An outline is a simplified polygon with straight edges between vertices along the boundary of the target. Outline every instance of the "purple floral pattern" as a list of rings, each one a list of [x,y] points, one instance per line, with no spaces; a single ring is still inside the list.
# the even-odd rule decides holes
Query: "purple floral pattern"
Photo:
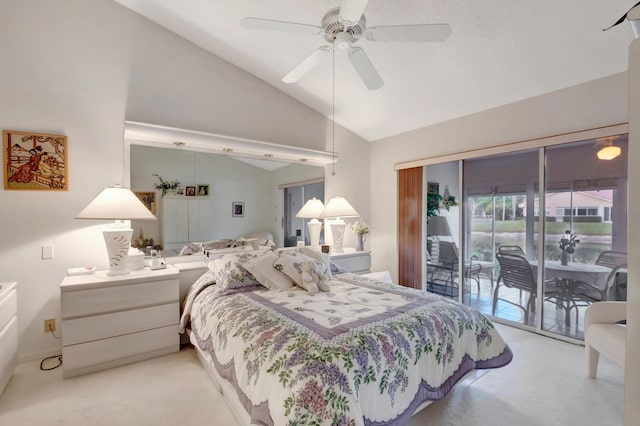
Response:
[[[264,298],[264,292],[255,290],[222,295],[217,290],[203,291],[193,304],[191,312],[192,324],[192,341],[202,348],[210,347],[210,355],[223,365],[234,364],[237,371],[241,371],[236,386],[255,404],[268,401],[273,423],[287,425],[327,425],[331,424],[358,425],[402,417],[414,404],[419,386],[426,386],[430,391],[426,399],[441,399],[461,376],[474,368],[495,368],[509,363],[513,354],[488,319],[477,311],[440,297],[344,273],[332,286],[378,293],[376,300],[371,294],[371,304],[374,315],[349,323],[342,322],[336,329],[315,324],[295,310]],[[307,293],[301,290],[283,293],[286,299],[304,298]],[[384,316],[378,314],[383,299],[393,300]],[[398,295],[402,296],[403,304],[398,306]],[[360,404],[374,399],[376,404]]]

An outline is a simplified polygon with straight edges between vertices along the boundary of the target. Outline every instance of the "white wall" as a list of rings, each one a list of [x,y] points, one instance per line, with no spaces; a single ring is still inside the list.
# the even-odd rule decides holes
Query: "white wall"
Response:
[[[323,150],[327,142],[327,119],[258,79],[221,60],[109,0],[22,0],[3,3],[0,18],[0,50],[3,54],[0,72],[0,128],[68,135],[69,192],[0,191],[0,281],[17,281],[19,298],[18,314],[21,359],[60,352],[60,341],[43,332],[43,319],[59,317],[59,285],[69,267],[85,265],[107,266],[106,253],[100,230],[104,222],[74,220],[74,216],[107,185],[123,181],[124,120],[128,119]],[[333,187],[364,194],[359,208],[368,215],[369,169],[365,175],[351,182],[347,173],[331,179]],[[344,149],[340,164],[353,169],[369,158],[368,144],[352,134],[349,140],[359,146],[352,168],[348,149]],[[41,247],[46,243],[55,247],[55,260],[41,260]]]
[[[629,285],[627,295],[627,317],[628,315],[626,346],[625,388],[625,426],[635,425],[640,417],[640,367],[637,362],[640,357],[640,215],[640,159],[640,38],[632,42],[629,53],[629,173],[628,240]]]
[[[340,154],[340,160],[333,167],[330,165],[325,167],[325,204],[331,197],[342,196],[347,200],[367,223],[371,222],[372,209],[371,200],[381,196],[384,190],[376,185],[370,185],[370,175],[376,175],[377,171],[371,167],[370,159],[371,145],[351,132],[336,125],[335,138],[335,151]],[[352,231],[347,226],[343,243],[343,247],[356,247],[356,238]],[[330,123],[327,123],[327,138],[326,151],[332,151],[333,143],[331,132]],[[370,227],[369,238],[375,238],[377,230]],[[369,249],[370,239],[365,244],[365,250]],[[344,219],[348,224],[356,219]],[[349,181],[349,185],[344,184]]]

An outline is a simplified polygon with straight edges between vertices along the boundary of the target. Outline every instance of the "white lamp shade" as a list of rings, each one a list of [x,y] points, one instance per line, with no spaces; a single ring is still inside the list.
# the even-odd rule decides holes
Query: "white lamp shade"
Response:
[[[597,153],[597,157],[602,160],[611,160],[617,157],[621,154],[621,149],[619,146],[609,145],[604,145]]]
[[[155,220],[156,218],[142,202],[137,197],[130,189],[117,186],[106,188],[87,205],[75,218],[80,219],[115,220]]]
[[[337,196],[330,199],[328,203],[325,205],[324,209],[319,217],[323,218],[356,217],[359,216],[358,212],[352,207],[346,199],[342,197]]]
[[[319,218],[325,207],[322,201],[314,197],[306,202],[304,205],[296,215],[296,217],[301,218],[305,218],[310,219]]]

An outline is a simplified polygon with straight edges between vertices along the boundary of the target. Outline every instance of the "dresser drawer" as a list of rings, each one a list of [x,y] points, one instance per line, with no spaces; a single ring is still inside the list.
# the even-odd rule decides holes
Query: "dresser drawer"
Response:
[[[0,395],[9,381],[18,362],[18,331],[17,318],[14,316],[4,327],[0,329]]]
[[[131,309],[141,307],[174,302],[178,300],[178,278],[174,279],[154,281],[137,284],[131,284],[73,291],[63,291],[61,295],[61,314],[64,319]]]
[[[132,333],[173,325],[177,327],[179,311],[179,303],[173,303],[105,314],[71,319],[62,320],[62,331],[65,346]]]
[[[144,355],[166,349],[165,353],[179,351],[179,342],[176,324],[171,326],[94,341],[63,347],[64,377],[70,377],[76,375],[74,370],[80,370],[81,374],[88,371],[82,371],[88,366],[93,372],[105,368],[119,365],[118,360],[122,360],[122,363],[130,362],[132,357],[138,356],[137,360],[144,359]]]
[[[0,292],[0,330],[2,330],[17,313],[17,292],[15,288],[9,290],[5,290]]]
[[[363,254],[357,254],[339,255],[331,257],[331,261],[341,268],[347,272],[356,273],[363,273],[370,272],[371,264],[371,258],[368,252]]]

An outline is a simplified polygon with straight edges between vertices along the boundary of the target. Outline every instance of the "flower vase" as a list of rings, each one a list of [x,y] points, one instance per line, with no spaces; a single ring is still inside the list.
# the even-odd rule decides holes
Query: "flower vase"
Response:
[[[367,237],[363,234],[358,234],[357,237],[356,251],[363,251],[364,249],[364,242],[366,238]]]
[[[568,263],[569,258],[569,254],[566,251],[562,250],[561,253],[561,265],[566,266]]]

